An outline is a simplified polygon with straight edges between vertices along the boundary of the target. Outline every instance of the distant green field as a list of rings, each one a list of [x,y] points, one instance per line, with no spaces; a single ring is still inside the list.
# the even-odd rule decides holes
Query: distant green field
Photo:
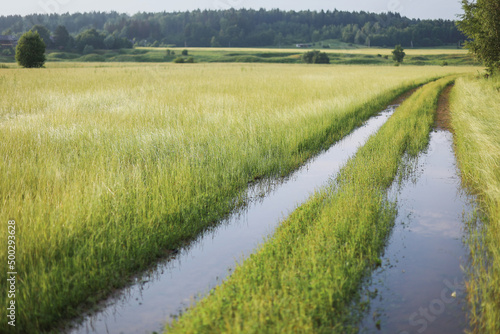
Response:
[[[106,62],[141,62],[158,63],[171,62],[180,57],[186,60],[190,57],[197,63],[214,62],[227,63],[231,62],[242,63],[302,63],[302,55],[312,49],[294,48],[198,48],[152,48],[140,47],[133,49],[109,50],[97,50],[91,54],[83,55],[71,52],[62,52],[58,50],[48,50],[47,55],[47,62],[89,62],[93,63]],[[444,66],[448,65],[469,66],[480,65],[465,49],[429,48],[427,49],[405,49],[406,55],[403,64],[410,65],[435,65]],[[320,51],[328,53],[331,64],[348,65],[393,65],[392,54],[392,49],[386,48],[347,48],[327,49],[317,46]],[[0,63],[5,63],[10,67],[15,66],[14,57],[0,57]],[[188,56],[182,56],[182,50],[187,50]]]
[[[249,52],[260,53],[264,52],[287,53],[302,53],[308,50],[316,49],[320,49],[324,52],[331,53],[341,53],[364,54],[372,55],[381,54],[391,54],[393,48],[345,48],[325,49],[320,46],[308,48],[204,48],[200,47],[186,48],[170,48],[172,50],[181,50],[186,49],[193,52],[212,52],[216,51],[223,52]],[[433,48],[424,48],[422,49],[405,49],[406,55],[430,55],[453,54],[467,54],[467,49]],[[139,47],[138,50],[166,50],[167,48],[155,48]]]

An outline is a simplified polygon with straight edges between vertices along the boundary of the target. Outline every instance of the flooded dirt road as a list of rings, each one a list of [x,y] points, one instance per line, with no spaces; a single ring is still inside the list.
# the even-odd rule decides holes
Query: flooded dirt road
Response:
[[[464,223],[473,211],[473,200],[462,188],[453,150],[453,136],[447,129],[449,123],[446,108],[447,90],[441,97],[440,109],[436,121],[436,130],[431,133],[428,150],[420,156],[414,166],[413,172],[401,184],[395,183],[390,191],[390,198],[398,200],[398,213],[395,225],[382,259],[382,266],[371,275],[366,292],[373,296],[369,311],[362,322],[360,333],[463,333],[467,328],[467,304],[465,292],[465,275],[462,268],[467,265],[468,255],[468,246],[463,242],[466,232]]]
[[[117,298],[107,301],[107,306],[101,312],[85,318],[84,322],[70,333],[141,333],[162,332],[166,322],[195,300],[220,283],[231,271],[237,260],[250,254],[266,235],[272,232],[282,219],[310,196],[317,189],[328,182],[367,139],[379,129],[394,111],[395,106],[391,106],[379,115],[368,120],[366,124],[313,159],[285,180],[265,181],[256,184],[248,189],[250,197],[255,199],[242,211],[234,214],[224,221],[213,231],[202,236],[188,248],[181,250],[174,259],[158,265],[154,272],[137,280],[136,284],[122,292]]]

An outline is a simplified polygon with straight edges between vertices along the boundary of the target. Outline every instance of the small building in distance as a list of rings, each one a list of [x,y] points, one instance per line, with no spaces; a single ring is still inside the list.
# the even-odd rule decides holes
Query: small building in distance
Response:
[[[7,35],[0,35],[0,48],[15,48],[17,45],[18,40],[17,39],[15,36]]]
[[[309,48],[313,47],[313,44],[296,44],[296,47],[299,48]]]

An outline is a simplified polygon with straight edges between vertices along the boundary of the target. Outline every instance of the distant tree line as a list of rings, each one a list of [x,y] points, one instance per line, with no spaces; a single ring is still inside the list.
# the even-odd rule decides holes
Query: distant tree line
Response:
[[[111,49],[130,48],[134,45],[126,38],[120,37],[114,34],[98,31],[94,28],[90,28],[82,31],[74,37],[69,33],[65,26],[59,25],[51,32],[47,27],[41,24],[36,24],[28,30],[38,33],[48,49],[74,50],[85,53],[84,50],[105,49]],[[3,34],[7,35],[12,34],[11,29],[7,29]]]
[[[382,46],[393,47],[398,44],[407,47],[425,47],[459,43],[465,39],[464,35],[457,29],[454,20],[424,20],[410,19],[392,12],[379,14],[363,12],[325,11],[290,11],[272,10],[230,9],[228,10],[199,10],[183,12],[138,13],[131,16],[114,12],[107,13],[101,12],[66,14],[37,14],[25,16],[0,16],[0,31],[4,34],[20,35],[29,30],[35,25],[45,27],[51,35],[50,41],[44,40],[48,47],[67,47],[76,48],[81,51],[88,45],[97,48],[117,48],[130,46],[128,43],[144,46],[238,46],[242,47],[287,45],[301,43],[313,43],[326,40],[334,39],[349,43],[371,46]]]

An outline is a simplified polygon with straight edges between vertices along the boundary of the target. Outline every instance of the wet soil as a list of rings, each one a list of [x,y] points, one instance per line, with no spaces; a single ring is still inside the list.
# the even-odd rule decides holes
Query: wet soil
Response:
[[[417,87],[402,94],[392,101],[389,105],[399,105],[401,104],[408,98],[417,90],[421,87]]]
[[[452,89],[454,85],[453,84],[446,87],[443,91],[439,98],[438,103],[435,120],[435,129],[440,130],[452,131],[451,124],[451,118],[449,106],[449,96]]]

